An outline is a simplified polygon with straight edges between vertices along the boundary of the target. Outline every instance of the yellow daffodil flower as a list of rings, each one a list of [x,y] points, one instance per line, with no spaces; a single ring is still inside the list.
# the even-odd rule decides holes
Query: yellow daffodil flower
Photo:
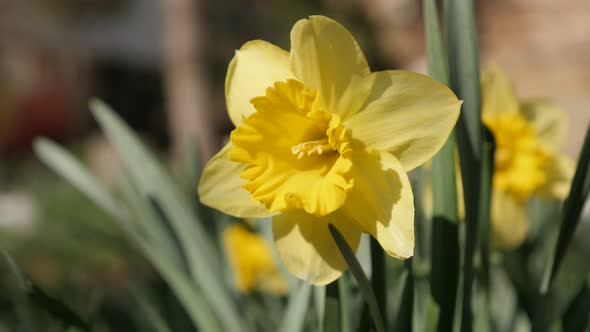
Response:
[[[414,240],[414,210],[412,190],[406,173],[430,159],[445,142],[459,115],[460,102],[447,87],[423,75],[402,71],[371,72],[363,54],[354,38],[342,25],[326,17],[315,16],[297,21],[291,32],[291,51],[287,52],[265,41],[250,41],[237,51],[229,66],[225,87],[228,113],[236,128],[231,134],[230,142],[207,163],[198,186],[202,203],[234,216],[245,218],[272,217],[274,239],[279,256],[289,271],[297,277],[317,285],[326,284],[338,278],[348,267],[327,229],[329,223],[336,226],[354,250],[358,247],[361,233],[366,232],[374,236],[389,255],[403,259],[413,256]]]
[[[255,289],[276,295],[281,295],[286,293],[288,286],[286,282],[274,261],[272,250],[264,238],[243,226],[238,224],[234,224],[225,229],[223,235],[226,250],[235,278],[236,285],[239,290],[244,293],[250,293]]]
[[[528,217],[526,207],[527,200],[535,195],[546,198],[563,199],[567,194],[574,169],[573,162],[568,158],[557,153],[565,132],[566,121],[563,113],[555,105],[545,102],[520,103],[515,96],[513,89],[507,77],[498,66],[490,66],[482,72],[482,121],[493,133],[496,143],[496,151],[494,168],[491,218],[494,244],[501,249],[509,249],[519,245],[525,240],[528,232]]]

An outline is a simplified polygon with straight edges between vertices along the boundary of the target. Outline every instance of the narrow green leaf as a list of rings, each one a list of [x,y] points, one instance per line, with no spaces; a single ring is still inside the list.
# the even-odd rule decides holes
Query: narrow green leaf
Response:
[[[338,279],[338,285],[340,306],[341,318],[341,332],[352,332],[352,326],[350,314],[351,299],[350,298],[350,282],[346,275]]]
[[[135,204],[135,210],[141,218],[144,226],[143,231],[139,231],[136,226],[131,222],[128,213],[117,205],[110,194],[90,173],[87,169],[68,152],[57,145],[47,140],[37,140],[35,149],[39,157],[50,167],[65,178],[79,190],[108,212],[117,220],[130,237],[144,252],[147,257],[156,268],[166,266],[173,269],[163,271],[159,269],[165,279],[184,305],[196,326],[208,331],[220,331],[207,303],[190,284],[177,270],[178,260],[174,258],[174,253],[170,245],[166,245],[165,238],[158,228],[154,228],[157,223],[154,218],[147,203],[142,203],[139,193],[133,191],[128,187],[126,192],[130,202]],[[149,243],[144,237],[146,233],[151,235]],[[152,220],[150,227],[144,224]]]
[[[324,332],[324,325],[323,323],[325,319],[326,305],[326,286],[313,286],[314,307],[316,311],[317,320],[319,325],[319,332]]]
[[[127,217],[112,197],[112,196],[81,163],[76,160],[71,154],[55,143],[47,139],[42,138],[36,140],[34,146],[35,153],[42,162],[60,175],[65,178],[75,187],[87,196],[100,207],[112,216],[115,220],[120,221],[126,220]]]
[[[4,259],[8,264],[11,271],[16,276],[22,290],[26,295],[29,301],[42,310],[61,323],[64,328],[76,328],[82,331],[90,331],[89,325],[82,319],[80,315],[71,309],[62,302],[49,295],[32,281],[29,277],[18,265],[9,253],[2,247],[0,247],[0,251]]]
[[[415,220],[414,219],[415,235],[415,245],[414,254],[410,261],[405,261],[406,268],[411,271],[411,284],[413,288],[411,292],[407,293],[411,300],[410,305],[406,306],[403,304],[400,306],[408,308],[407,318],[411,320],[411,329],[415,331],[424,331],[428,312],[428,306],[430,295],[429,275],[431,267],[432,226],[429,222],[430,218],[426,216],[424,205],[424,198],[425,176],[423,176],[424,168],[419,168],[413,171],[414,175],[412,181],[412,185],[414,192]]]
[[[45,293],[41,288],[34,284],[32,284],[32,288],[28,294],[29,300],[39,308],[45,311],[67,328],[73,328],[73,327],[82,331],[90,331],[90,327],[81,317],[81,316],[59,300]]]
[[[58,145],[46,139],[38,139],[35,143],[35,152],[42,162],[64,178],[79,191],[90,199],[107,213],[129,234],[138,232],[136,225],[130,222],[130,217],[127,211],[116,202],[113,197],[91,173],[85,166],[67,151]]]
[[[201,225],[192,213],[188,203],[176,187],[170,177],[142,144],[140,140],[123,121],[120,117],[101,101],[94,100],[89,104],[97,121],[117,150],[137,187],[146,197],[150,195],[158,198],[169,216],[180,239],[183,248],[189,256],[194,274],[198,274],[197,266],[207,265],[212,267],[215,271],[219,271],[215,262],[218,255],[215,251],[210,239],[206,237]]]
[[[134,231],[127,230],[129,238],[134,239],[134,236],[130,233],[137,233],[141,230],[141,238],[145,237],[148,242],[152,244],[153,249],[158,251],[176,266],[181,266],[186,268],[186,263],[183,258],[183,254],[179,249],[179,244],[175,241],[170,231],[158,216],[154,208],[147,199],[145,199],[132,182],[129,176],[123,176],[118,180],[119,189],[123,196],[132,215],[133,219],[142,222],[133,223],[139,231]]]
[[[15,276],[21,287],[23,291],[27,292],[31,291],[33,286],[31,281],[26,274],[18,265],[9,252],[2,247],[0,247],[0,251],[4,259],[7,263],[11,271]]]
[[[174,292],[191,318],[196,327],[204,331],[227,331],[220,327],[220,323],[217,319],[212,307],[205,298],[201,289],[197,289],[185,273],[177,268],[174,264],[159,252],[153,249],[152,245],[144,239],[136,237],[135,241],[147,258],[160,273]],[[224,319],[224,316],[219,319]]]
[[[382,318],[384,326],[388,326],[387,321],[387,273],[385,263],[385,257],[383,249],[379,243],[374,237],[370,237],[371,264],[372,268],[371,280],[371,284],[376,296],[377,304]]]
[[[470,159],[481,160],[481,142],[482,138],[481,117],[480,73],[479,64],[479,51],[477,41],[476,21],[473,0],[445,0],[444,5],[445,27],[448,53],[450,85],[459,98],[463,100],[462,110],[458,125],[459,144],[468,148]]]
[[[413,329],[413,319],[414,297],[414,278],[412,270],[412,259],[408,259],[405,263],[406,276],[400,304],[396,319],[395,326],[395,331],[406,331],[411,332]]]
[[[426,42],[426,55],[429,75],[436,80],[446,85],[449,85],[449,77],[446,54],[443,46],[438,17],[438,13],[435,0],[423,0],[425,36]]]
[[[330,332],[329,331],[351,332],[352,330],[350,319],[350,293],[349,295],[350,287],[347,276],[344,275],[336,281],[324,287],[320,287],[323,289],[324,301],[323,320],[320,320],[321,326],[320,331]]]
[[[305,319],[308,309],[311,290],[311,285],[301,281],[297,291],[290,296],[289,303],[282,321],[278,330],[280,332],[299,332],[303,330]]]
[[[581,213],[590,191],[590,125],[587,130],[584,142],[568,197],[564,203],[562,208],[561,219],[561,225],[558,238],[553,256],[548,266],[547,273],[543,281],[541,291],[544,295],[549,288],[559,269],[563,258],[568,247],[573,237],[575,229],[579,223]]]
[[[244,323],[222,282],[219,254],[189,204],[169,176],[152,156],[130,129],[107,105],[95,99],[90,105],[95,117],[109,139],[118,151],[135,184],[144,197],[154,197],[161,204],[162,210],[168,218],[180,242],[181,246],[189,264],[191,275],[200,286],[207,301],[228,331],[243,331],[248,328]]]
[[[488,128],[484,127],[484,139],[482,159],[482,176],[479,217],[479,237],[481,264],[482,267],[481,272],[482,286],[486,289],[485,294],[487,297],[490,284],[490,223],[491,210],[492,188],[492,179],[494,170],[495,142],[492,132]]]
[[[158,218],[161,223],[161,227],[158,230],[162,233],[161,235],[169,239],[169,243],[173,246],[173,250],[177,253],[176,256],[178,259],[179,264],[184,271],[188,274],[190,268],[187,256],[180,246],[180,240],[177,234],[175,233],[171,222],[166,214],[157,198],[149,195],[148,200],[149,204],[153,209]]]
[[[201,291],[195,288],[192,282],[180,263],[179,253],[173,250],[162,250],[162,244],[158,242],[160,238],[146,238],[143,232],[127,232],[129,236],[159,272],[183,305],[194,324],[197,328],[207,331],[221,331],[219,324],[210,306],[205,299]],[[129,204],[132,213],[139,220],[145,221],[155,218],[152,212],[150,205],[142,199],[132,183],[127,179],[123,179],[120,183],[121,192],[125,201]],[[157,225],[157,221],[152,221],[153,225]]]
[[[335,226],[331,224],[328,224],[329,230],[338,247],[349,267],[351,272],[355,278],[364,297],[367,302],[374,323],[375,329],[379,332],[384,332],[385,329],[378,304],[377,299],[369,281],[364,272],[354,253],[344,238]]]
[[[172,332],[165,319],[158,310],[152,301],[149,297],[144,290],[138,288],[132,287],[131,294],[133,298],[137,304],[142,314],[143,318],[149,322],[151,327],[157,332]]]
[[[343,314],[341,310],[340,297],[339,287],[337,281],[331,283],[326,286],[325,303],[325,308],[323,324],[323,331],[342,331],[341,318]]]
[[[473,313],[472,300],[474,275],[473,264],[477,243],[480,196],[482,143],[481,108],[479,61],[479,52],[477,44],[477,38],[476,21],[473,0],[446,0],[444,8],[445,26],[448,54],[450,85],[459,98],[463,100],[462,110],[456,128],[456,135],[459,152],[463,185],[465,209],[465,232],[463,268],[463,277],[461,327],[461,331],[468,332],[473,330]]]
[[[431,271],[430,284],[432,296],[439,308],[437,327],[438,331],[452,331],[454,322],[457,291],[459,280],[459,257],[457,188],[455,164],[455,136],[454,131],[439,152],[434,157],[432,163],[432,198],[433,202],[432,219]],[[449,85],[449,77],[446,56],[442,41],[436,5],[435,0],[423,0],[426,44],[426,54],[430,76],[444,84]]]

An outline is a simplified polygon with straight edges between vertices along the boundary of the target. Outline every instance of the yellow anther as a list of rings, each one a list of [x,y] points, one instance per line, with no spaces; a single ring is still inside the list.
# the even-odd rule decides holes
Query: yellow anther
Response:
[[[300,159],[307,155],[310,156],[314,154],[321,155],[326,152],[335,150],[330,146],[328,142],[328,138],[318,140],[310,141],[298,144],[291,147],[292,154],[297,155],[297,158]]]

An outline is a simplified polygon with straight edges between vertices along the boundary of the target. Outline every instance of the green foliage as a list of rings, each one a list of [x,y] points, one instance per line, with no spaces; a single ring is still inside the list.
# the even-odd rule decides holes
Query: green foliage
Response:
[[[378,332],[384,332],[385,330],[383,320],[376,296],[374,291],[358,260],[357,260],[353,251],[347,243],[336,227],[331,224],[328,225],[331,234],[344,257],[352,274],[355,278],[364,297],[367,302],[369,310],[373,319],[374,327]]]

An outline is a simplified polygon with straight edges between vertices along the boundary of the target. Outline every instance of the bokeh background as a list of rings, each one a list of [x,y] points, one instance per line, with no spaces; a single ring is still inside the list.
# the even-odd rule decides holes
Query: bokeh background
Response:
[[[345,24],[359,40],[373,70],[407,69],[426,72],[421,2],[413,0],[41,0],[1,0],[0,5],[0,244],[14,255],[31,277],[51,293],[89,315],[99,317],[105,326],[121,330],[141,330],[141,319],[129,308],[128,293],[139,284],[148,285],[167,305],[171,315],[179,315],[178,322],[184,321],[182,310],[158,276],[131,246],[113,222],[63,180],[42,166],[31,152],[34,137],[47,136],[67,145],[107,184],[114,185],[120,170],[118,158],[98,131],[87,107],[89,98],[97,97],[107,102],[165,159],[171,159],[172,169],[178,169],[187,152],[197,144],[201,160],[206,160],[220,146],[232,127],[225,111],[223,87],[227,66],[235,50],[248,40],[263,39],[289,49],[289,29],[297,19],[314,14],[328,15]],[[564,152],[576,158],[590,118],[590,2],[583,0],[562,2],[547,0],[476,1],[482,64],[493,62],[502,66],[513,80],[518,95],[522,98],[545,98],[555,100],[569,116],[570,124]],[[9,296],[16,286],[4,264],[0,264],[0,323],[15,315]],[[189,190],[196,191],[196,181],[185,184]]]

